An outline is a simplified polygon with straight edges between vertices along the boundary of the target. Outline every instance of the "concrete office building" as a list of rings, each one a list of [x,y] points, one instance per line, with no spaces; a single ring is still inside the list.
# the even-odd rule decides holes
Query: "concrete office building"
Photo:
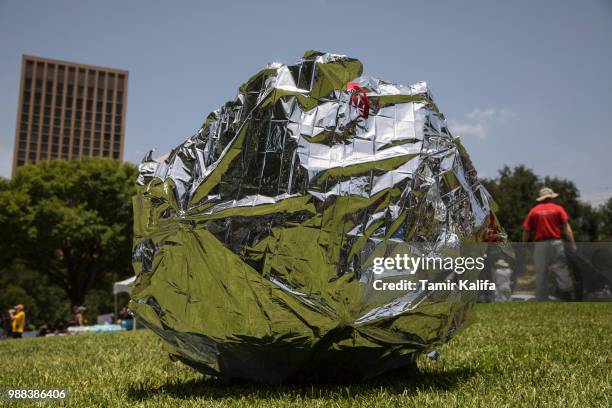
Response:
[[[24,55],[22,59],[22,67],[13,162],[13,174],[17,166],[55,158],[70,159],[78,159],[82,157],[108,157],[121,161],[123,157],[128,78],[128,71]]]

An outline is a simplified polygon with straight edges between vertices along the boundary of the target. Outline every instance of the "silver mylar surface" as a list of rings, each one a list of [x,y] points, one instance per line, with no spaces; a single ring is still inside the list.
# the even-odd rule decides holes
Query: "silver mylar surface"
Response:
[[[168,344],[171,355],[203,372],[226,378],[245,378],[265,382],[362,379],[411,363],[417,355],[447,340],[465,320],[474,296],[458,293],[372,291],[372,258],[410,249],[412,244],[424,245],[428,254],[456,250],[461,243],[482,241],[489,224],[492,203],[459,140],[451,135],[424,82],[407,87],[364,76],[360,61],[341,55],[308,51],[297,65],[271,64],[241,85],[237,98],[209,114],[199,132],[158,161],[147,155],[140,166],[139,190],[134,199],[135,221],[134,266],[137,276],[129,309]],[[367,109],[350,99],[356,90],[346,90],[350,81],[367,91]],[[428,274],[428,279],[443,280],[450,277]]]

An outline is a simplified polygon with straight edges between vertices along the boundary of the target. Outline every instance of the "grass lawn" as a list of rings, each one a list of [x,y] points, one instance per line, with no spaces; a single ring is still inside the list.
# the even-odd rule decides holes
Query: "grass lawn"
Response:
[[[241,382],[228,383],[204,376],[177,362],[170,362],[159,340],[148,331],[64,337],[0,341],[0,387],[50,388],[68,387],[71,393],[68,405],[77,407],[140,406],[170,407],[197,406],[260,406],[333,407],[460,406],[475,407],[519,406],[612,407],[612,303],[526,303],[484,304],[476,306],[476,321],[441,349],[441,358],[435,362],[421,358],[419,373],[410,375],[400,371],[364,383],[348,385],[265,385]]]

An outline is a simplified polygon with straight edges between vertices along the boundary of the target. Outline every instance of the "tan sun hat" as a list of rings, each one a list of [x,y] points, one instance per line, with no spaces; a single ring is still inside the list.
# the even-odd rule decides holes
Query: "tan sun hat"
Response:
[[[545,187],[539,190],[539,197],[535,200],[539,202],[549,198],[551,198],[550,199],[558,197],[558,194],[554,192],[551,188],[547,187]]]

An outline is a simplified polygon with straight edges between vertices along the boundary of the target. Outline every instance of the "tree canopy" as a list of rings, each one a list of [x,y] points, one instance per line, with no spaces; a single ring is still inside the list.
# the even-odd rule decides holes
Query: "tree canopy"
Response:
[[[134,165],[126,163],[122,164],[110,159],[95,158],[76,161],[58,160],[46,161],[18,168],[14,179],[0,185],[0,223],[3,233],[0,237],[0,244],[3,249],[0,262],[6,268],[17,260],[30,270],[36,271],[63,290],[73,306],[84,304],[86,292],[104,277],[122,277],[131,275],[132,214],[131,203],[137,170]]]
[[[521,241],[522,225],[526,216],[535,203],[539,190],[544,186],[552,188],[559,196],[555,201],[564,207],[568,214],[577,241],[596,241],[603,238],[602,233],[605,228],[610,229],[611,217],[607,224],[603,222],[599,211],[587,203],[580,200],[579,192],[574,182],[554,177],[538,177],[532,170],[522,165],[512,168],[506,166],[500,170],[497,177],[492,179],[484,179],[483,183],[493,197],[499,207],[496,214],[511,241]],[[612,212],[612,198],[607,204]]]

